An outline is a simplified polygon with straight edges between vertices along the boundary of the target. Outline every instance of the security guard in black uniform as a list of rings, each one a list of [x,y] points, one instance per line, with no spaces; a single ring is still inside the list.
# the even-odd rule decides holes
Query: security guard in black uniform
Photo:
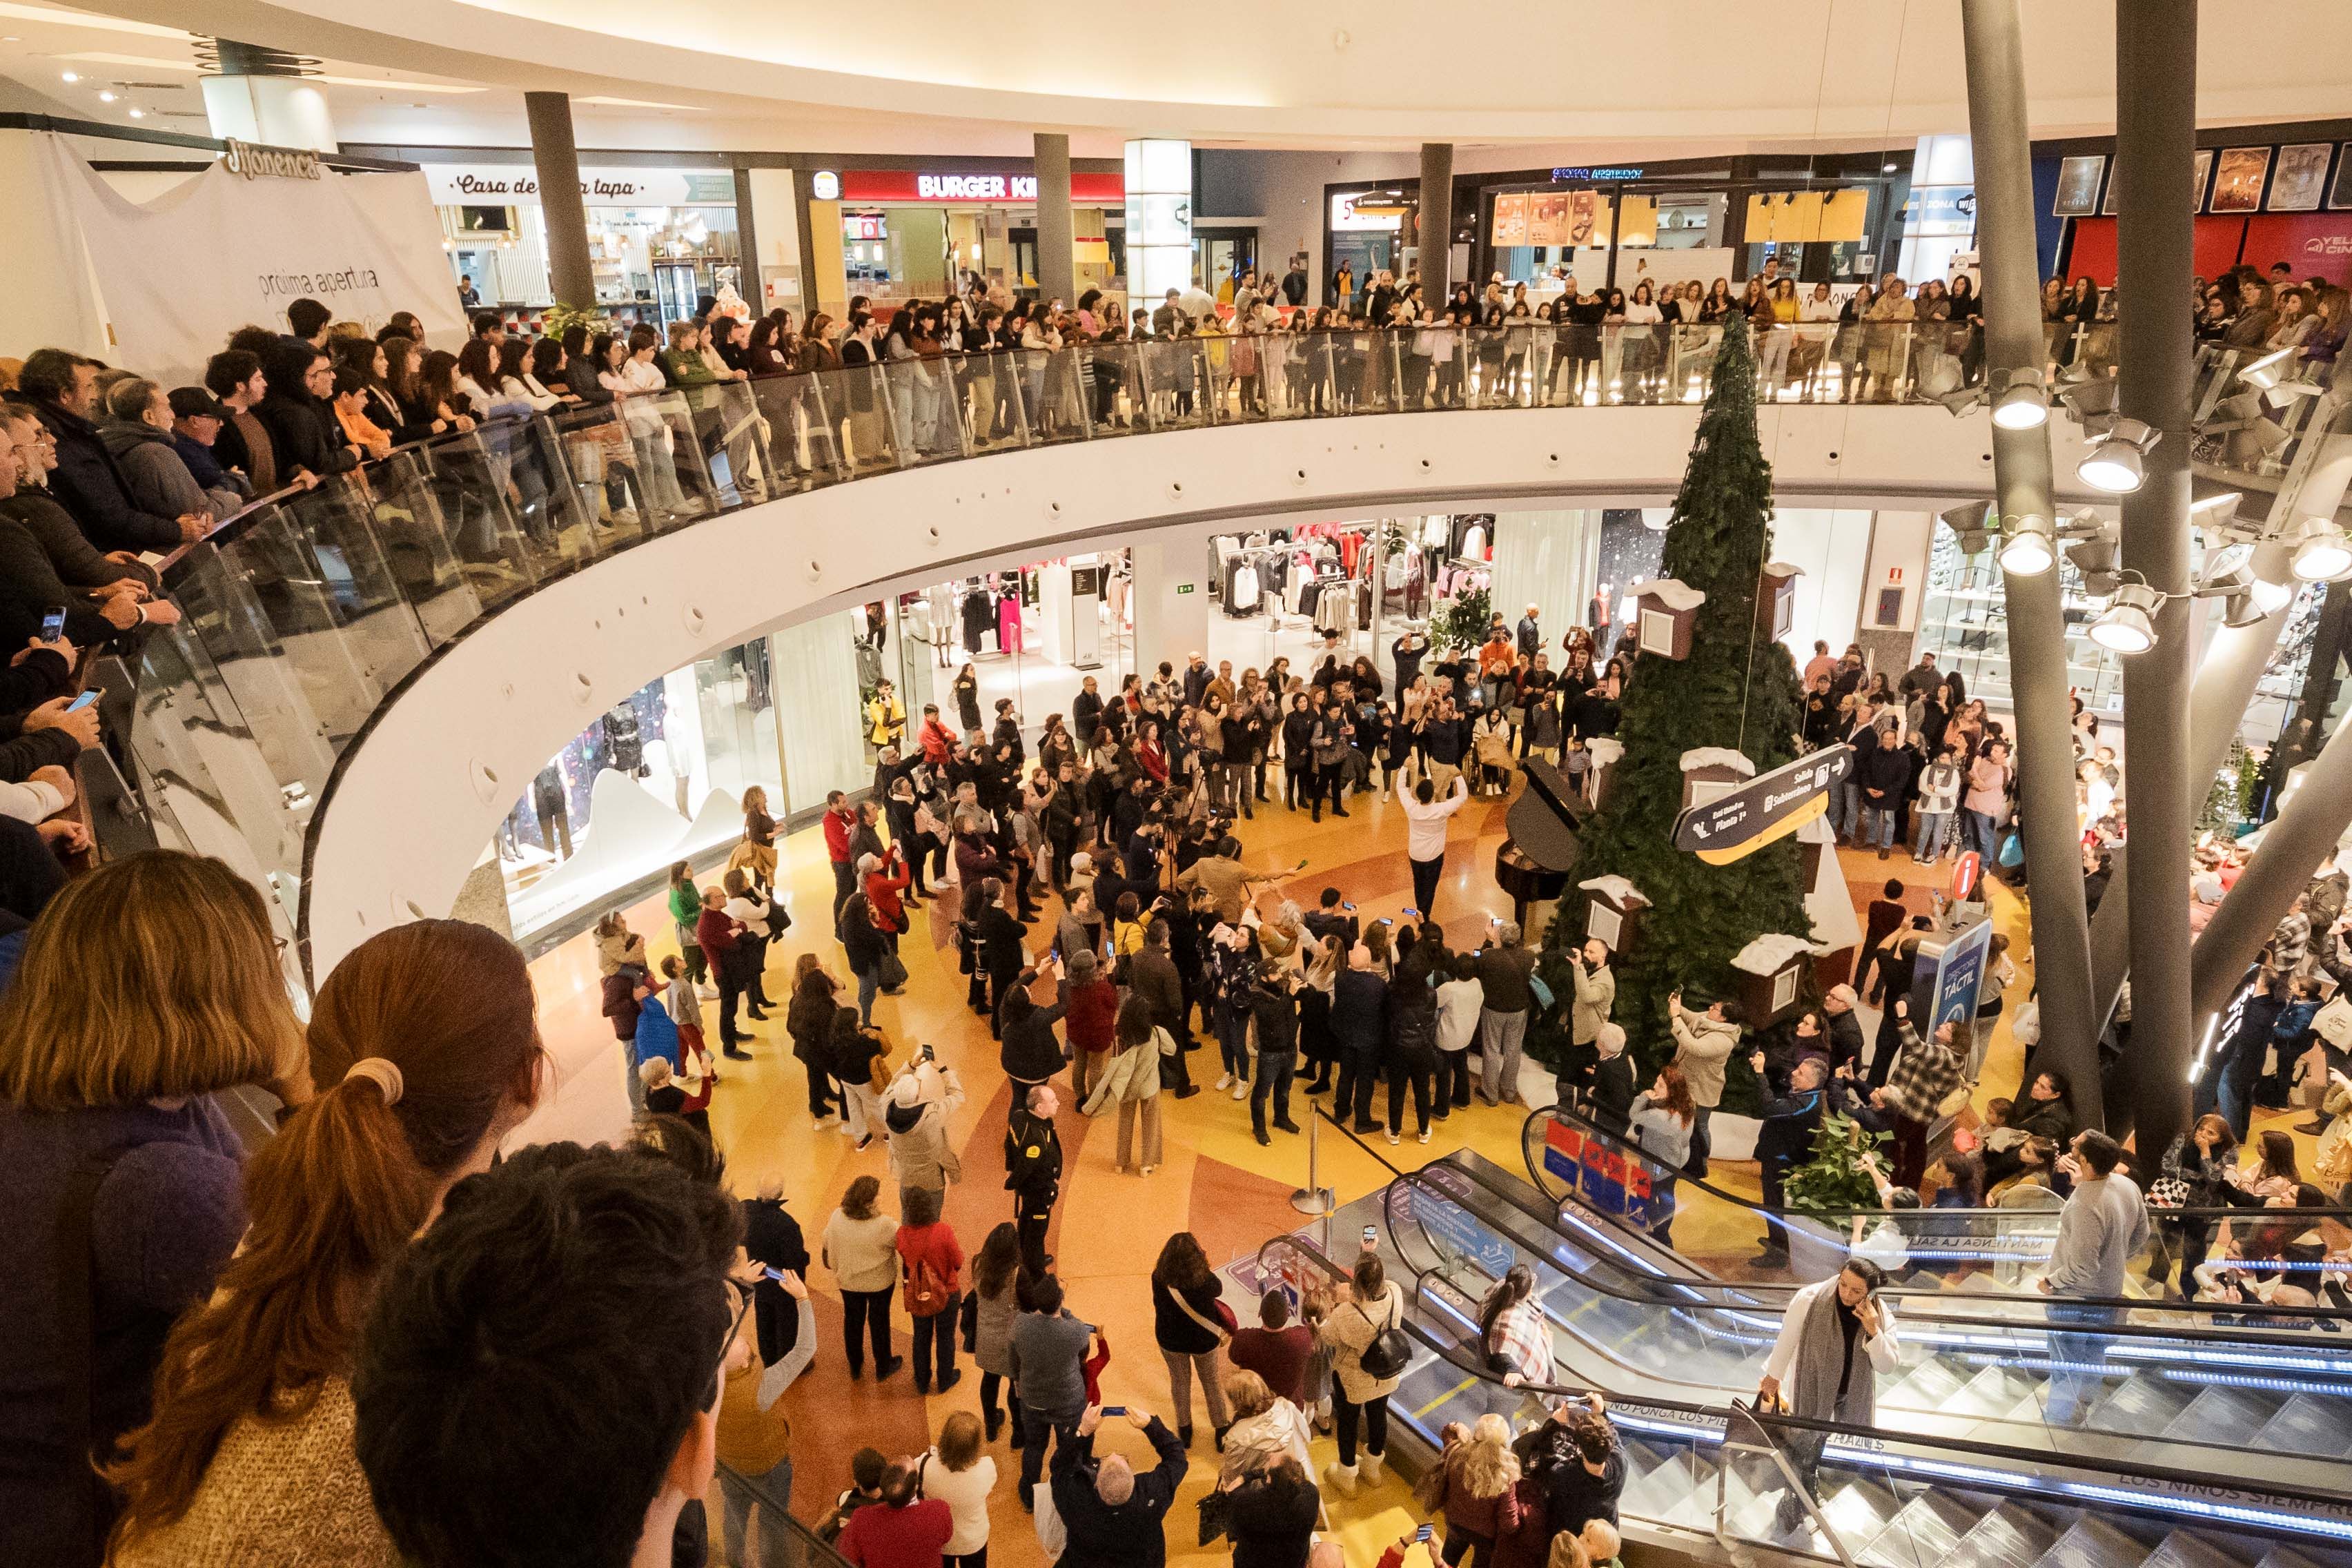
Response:
[[[1041,1085],[1030,1089],[1026,1103],[1012,1110],[1004,1141],[1005,1187],[1015,1195],[1015,1218],[1024,1266],[1033,1277],[1043,1275],[1050,1260],[1044,1249],[1063,1165],[1063,1152],[1053,1118],[1059,1105],[1052,1086]]]

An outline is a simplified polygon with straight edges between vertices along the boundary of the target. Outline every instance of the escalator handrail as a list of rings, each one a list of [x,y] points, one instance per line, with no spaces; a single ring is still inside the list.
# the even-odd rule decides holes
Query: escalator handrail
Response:
[[[1743,1416],[1768,1429],[1777,1427],[1817,1433],[1854,1443],[1927,1449],[1953,1454],[1965,1463],[1990,1458],[2013,1462],[2031,1473],[2066,1468],[2173,1487],[2188,1484],[2208,1489],[2215,1483],[2211,1472],[2193,1472],[2136,1461],[1973,1440],[1961,1444],[1932,1435],[1798,1415],[1642,1396],[1623,1403],[1697,1418],[1710,1429],[1719,1426],[1727,1431],[1736,1416]],[[1459,1373],[1518,1394],[1529,1394],[1574,1400],[1599,1394],[1606,1405],[1612,1399],[1608,1390],[1560,1384],[1504,1384],[1502,1376],[1467,1358],[1451,1353],[1448,1345],[1410,1314],[1402,1326],[1440,1361]],[[2336,1510],[2352,1501],[2352,1489],[2338,1492],[2308,1487],[2260,1481],[2260,1495],[2269,1500]],[[1286,1233],[1269,1238],[1258,1250],[1261,1268],[1273,1249],[1288,1247],[1319,1267],[1334,1280],[1347,1280],[1349,1275],[1303,1233]],[[2249,1476],[2240,1485],[2261,1479]]]
[[[1549,1265],[1596,1292],[1623,1300],[1657,1300],[1673,1306],[1774,1312],[1784,1305],[1771,1297],[1792,1294],[1804,1286],[1780,1281],[1736,1282],[1709,1278],[1664,1279],[1656,1297],[1608,1285],[1583,1270],[1552,1258]],[[2130,1311],[2179,1313],[2186,1315],[2244,1314],[2341,1322],[2343,1315],[2333,1308],[2236,1304],[2019,1292],[1996,1299]],[[2099,1326],[2102,1337],[2160,1339],[2183,1342],[2317,1348],[2309,1331],[2298,1329],[2268,1330],[2258,1327],[2168,1326],[2123,1320]],[[1553,1227],[1556,1220],[1471,1167],[1437,1162],[1414,1171],[1399,1171],[1389,1186],[1427,1187],[1447,1202],[1455,1201],[1430,1173],[1434,1169],[1465,1181],[1538,1225]],[[2036,1318],[1976,1316],[1938,1310],[1922,1317],[1938,1326],[1987,1328],[2011,1331],[2038,1324]],[[1965,1303],[1969,1296],[1950,1290],[1888,1286],[1880,1292],[1903,1302]],[[1603,1210],[1585,1211],[1630,1236],[1645,1236]]]
[[[1931,1213],[1939,1219],[1968,1219],[1973,1216],[2017,1218],[2041,1211],[2054,1215],[2057,1211],[2018,1210],[1979,1205],[1905,1210],[1859,1206],[1780,1211],[1778,1218],[1822,1231],[1828,1239],[1844,1245],[1837,1227],[1853,1219],[1897,1219]],[[1670,1172],[1678,1184],[1690,1184],[1728,1203],[1763,1212],[1761,1204],[1676,1168],[1632,1142],[1622,1132],[1598,1124],[1570,1107],[1557,1104],[1530,1110],[1526,1124],[1528,1128],[1545,1119],[1570,1122],[1585,1133],[1600,1137],[1614,1146]],[[2154,1216],[2167,1220],[2252,1221],[2267,1213],[2290,1213],[2314,1220],[2322,1217],[2352,1219],[2352,1206],[2326,1205],[2272,1211],[2260,1205],[2152,1208]],[[1521,1144],[1523,1156],[1530,1148],[1523,1131]]]
[[[2344,1314],[2331,1307],[2213,1302],[2126,1297],[2099,1297],[2067,1294],[2038,1297],[2067,1304],[2147,1312],[2176,1312],[2193,1315],[2243,1314],[2315,1321],[2342,1322]],[[2265,1213],[2287,1214],[2312,1218],[2352,1214],[2352,1209],[2299,1208],[2273,1211],[2257,1208],[2162,1210],[2157,1217],[2170,1219],[2184,1215],[2210,1215],[2251,1223]],[[1774,1211],[1751,1199],[1717,1188],[1701,1180],[1675,1172],[1676,1183],[1691,1183],[1727,1203],[1759,1215],[1769,1215],[1788,1226],[1801,1227],[1813,1217],[1805,1211]],[[1664,1163],[1618,1136],[1562,1108],[1546,1108],[1531,1112],[1526,1124],[1531,1128],[1538,1119],[1556,1116],[1662,1167]],[[1960,1208],[1853,1211],[1856,1215],[1877,1215],[1898,1222],[1906,1218],[1913,1222],[1975,1215],[2016,1215],[2019,1211]],[[1652,1238],[1617,1215],[1580,1204],[1580,1209],[1622,1234],[1647,1240]],[[1739,1284],[1713,1281],[1727,1288],[1769,1291],[1802,1288],[1771,1281]],[[1888,1288],[1894,1294],[1926,1300],[1950,1299],[1954,1292]],[[2263,1337],[2257,1331],[2226,1333],[2221,1337],[2235,1341]],[[1824,1240],[1842,1248],[1852,1245],[1832,1232],[1824,1234]],[[2060,1210],[2022,1212],[2044,1214],[2054,1223]],[[2187,1336],[2202,1331],[2158,1331]],[[2014,1300],[2033,1300],[2037,1297],[2016,1291]],[[1515,1201],[1513,1206],[1525,1213],[1528,1205]]]

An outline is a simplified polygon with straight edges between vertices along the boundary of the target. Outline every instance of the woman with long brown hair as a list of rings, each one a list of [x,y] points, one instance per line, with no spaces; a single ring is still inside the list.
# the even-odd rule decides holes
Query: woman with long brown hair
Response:
[[[520,952],[492,931],[466,922],[433,920],[395,927],[365,942],[338,964],[319,991],[308,1038],[311,1075],[325,1089],[295,1113],[249,1163],[246,1192],[251,1224],[211,1300],[179,1321],[163,1348],[151,1420],[127,1436],[107,1475],[125,1498],[110,1561],[121,1565],[306,1560],[390,1563],[395,1556],[376,1519],[352,1446],[354,1412],[347,1381],[368,1292],[381,1272],[432,1218],[453,1184],[490,1165],[502,1138],[528,1115],[540,1095],[541,1055],[531,982]]]
[[[1696,1121],[1696,1102],[1681,1070],[1671,1064],[1661,1068],[1650,1090],[1635,1097],[1626,1117],[1635,1140],[1644,1152],[1669,1167],[1676,1170],[1689,1163]],[[1668,1215],[1652,1232],[1670,1246],[1675,1183],[1672,1175],[1661,1175],[1653,1182],[1655,1205]]]
[[[1231,1417],[1223,1389],[1220,1352],[1229,1342],[1234,1325],[1221,1301],[1221,1287],[1197,1239],[1187,1230],[1172,1234],[1163,1247],[1151,1275],[1156,1339],[1169,1370],[1178,1436],[1188,1449],[1192,1436],[1191,1384],[1197,1373],[1207,1410],[1220,1447]]]

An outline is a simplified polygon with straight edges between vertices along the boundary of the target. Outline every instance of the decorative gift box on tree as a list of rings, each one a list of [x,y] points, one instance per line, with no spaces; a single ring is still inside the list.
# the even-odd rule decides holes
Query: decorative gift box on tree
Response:
[[[1585,936],[1601,940],[1615,956],[1638,952],[1643,917],[1651,907],[1650,901],[1626,878],[1612,875],[1580,882],[1578,888],[1589,895],[1585,922]]]
[[[1793,626],[1796,582],[1802,570],[1792,564],[1774,563],[1765,566],[1759,580],[1756,604],[1758,631],[1766,638],[1778,640],[1788,636]]]
[[[1817,951],[1808,939],[1783,933],[1767,933],[1753,940],[1730,960],[1739,975],[1739,997],[1749,1030],[1763,1029],[1795,1013]]]

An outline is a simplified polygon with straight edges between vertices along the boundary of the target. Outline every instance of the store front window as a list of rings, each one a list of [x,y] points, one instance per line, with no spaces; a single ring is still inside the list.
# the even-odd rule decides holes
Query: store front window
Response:
[[[841,285],[839,298],[831,296],[831,271],[819,266],[819,306],[838,312],[855,294],[885,307],[962,291],[974,278],[988,286],[1034,295],[1037,287],[1036,194],[1034,175],[961,171],[851,170],[817,175],[812,187],[837,192],[837,198],[811,201],[811,225],[821,247],[838,235]],[[1125,275],[1123,174],[1084,171],[1071,174],[1074,274],[1076,292],[1112,289]]]
[[[581,173],[597,305],[623,322],[663,323],[692,315],[699,296],[740,297],[742,260],[732,171],[589,168]],[[534,173],[529,166],[427,164],[428,184],[439,213],[453,282],[469,281],[484,307],[540,310],[553,302],[546,224]]]

